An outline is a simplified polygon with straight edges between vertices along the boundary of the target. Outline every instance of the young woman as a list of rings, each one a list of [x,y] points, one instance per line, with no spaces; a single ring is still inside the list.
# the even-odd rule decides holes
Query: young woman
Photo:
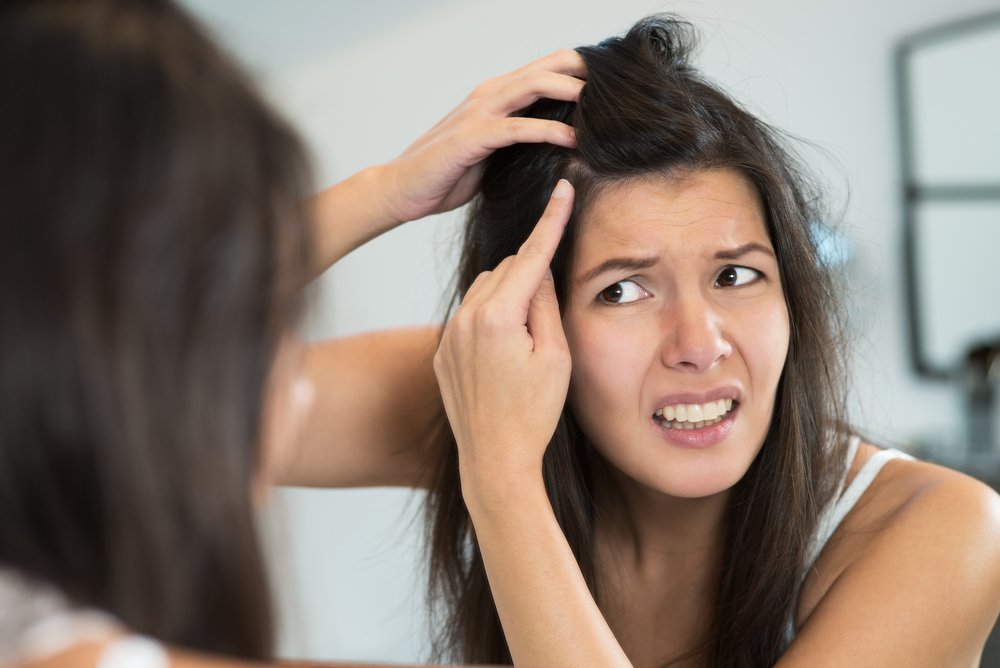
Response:
[[[269,659],[273,640],[270,598],[253,518],[254,500],[290,459],[315,394],[342,424],[350,425],[357,402],[343,402],[336,368],[315,391],[303,376],[302,346],[291,336],[307,279],[362,242],[401,222],[462,204],[476,189],[481,160],[496,147],[519,141],[550,141],[571,147],[574,133],[561,122],[509,119],[509,113],[543,96],[573,101],[581,88],[579,57],[558,53],[484,86],[396,160],[367,170],[305,202],[312,184],[299,142],[186,14],[169,0],[34,0],[5,3],[0,11],[0,274],[0,508],[0,662],[29,666],[222,665],[205,653],[255,660]]]
[[[577,149],[518,145],[490,156],[469,220],[459,282],[460,306],[446,328],[434,362],[454,436],[431,495],[433,585],[446,606],[443,647],[466,661],[554,666],[975,666],[1000,606],[1000,500],[991,489],[967,477],[864,442],[845,422],[838,288],[814,247],[811,227],[820,217],[820,198],[775,132],[701,77],[690,63],[690,29],[674,19],[654,17],[597,46],[580,48],[588,78],[577,104],[541,101],[523,115],[565,121],[577,130]]]

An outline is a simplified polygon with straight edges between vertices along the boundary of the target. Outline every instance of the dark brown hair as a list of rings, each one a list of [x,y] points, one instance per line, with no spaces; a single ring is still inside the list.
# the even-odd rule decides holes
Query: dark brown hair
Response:
[[[705,638],[692,638],[690,648],[672,659],[696,657],[713,667],[773,665],[785,648],[785,625],[795,608],[807,548],[820,511],[832,494],[844,468],[846,438],[841,427],[843,375],[834,281],[818,257],[810,227],[820,219],[820,198],[776,131],[747,112],[689,65],[694,33],[688,24],[666,15],[642,20],[624,36],[578,50],[587,65],[587,80],[577,104],[542,100],[522,113],[561,120],[575,127],[578,145],[575,151],[549,145],[518,145],[496,152],[487,163],[480,193],[469,214],[458,282],[459,297],[477,276],[517,250],[539,217],[558,178],[567,177],[577,189],[575,210],[552,266],[559,298],[564,299],[577,219],[602,186],[652,174],[674,178],[692,170],[729,169],[741,174],[755,188],[765,211],[767,229],[777,257],[791,324],[790,344],[770,428],[760,454],[733,490],[725,524],[726,543],[718,589],[705,595],[715,602],[715,615]],[[436,651],[469,662],[506,663],[510,660],[468,515],[462,501],[454,440],[428,501],[431,594],[444,615]],[[591,481],[603,462],[566,408],[544,457],[543,474],[553,509],[596,599],[601,601],[593,551],[594,504]]]
[[[0,564],[60,588],[75,604],[108,610],[134,630],[192,648],[262,659],[270,654],[273,640],[271,602],[251,504],[251,484],[259,465],[260,417],[265,381],[279,341],[298,315],[308,242],[301,202],[312,184],[297,137],[260,101],[238,69],[206,38],[190,17],[169,0],[48,0],[6,3],[0,14],[0,236],[0,504]]]

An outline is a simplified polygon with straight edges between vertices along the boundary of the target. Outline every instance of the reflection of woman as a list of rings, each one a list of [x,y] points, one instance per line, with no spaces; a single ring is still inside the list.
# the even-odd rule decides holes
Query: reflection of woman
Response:
[[[215,665],[217,661],[165,650],[162,644],[250,659],[268,658],[272,643],[271,607],[253,520],[252,492],[295,459],[293,445],[315,394],[302,373],[302,349],[289,335],[301,306],[300,289],[310,271],[319,271],[362,242],[404,220],[460,205],[476,188],[480,160],[495,147],[523,140],[572,144],[572,132],[564,123],[506,118],[540,96],[576,99],[580,59],[558,54],[488,83],[397,160],[365,171],[323,193],[315,202],[315,231],[301,203],[310,183],[299,143],[184,13],[168,0],[35,0],[5,3],[0,11],[0,279],[0,398],[0,661],[31,665]],[[310,374],[334,367],[315,393],[329,418],[376,441],[382,433],[366,422],[363,396],[349,402],[335,389],[352,379],[348,363],[310,354],[304,364]],[[336,461],[333,471],[348,481],[360,459]]]
[[[435,363],[456,441],[431,497],[434,583],[449,607],[444,644],[464,660],[554,665],[858,666],[974,666],[1000,606],[1000,504],[995,493],[974,480],[859,441],[843,421],[843,381],[834,285],[811,244],[809,224],[817,218],[817,199],[773,131],[702,79],[688,63],[688,28],[671,20],[649,18],[621,38],[581,50],[588,76],[578,104],[540,101],[525,115],[568,121],[577,130],[577,150],[546,146],[515,146],[491,156],[469,222],[460,283],[463,302],[445,332]],[[552,281],[544,275],[552,253]]]

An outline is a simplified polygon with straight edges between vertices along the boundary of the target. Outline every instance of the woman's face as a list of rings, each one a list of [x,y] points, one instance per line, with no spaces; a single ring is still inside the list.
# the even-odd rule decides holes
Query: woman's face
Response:
[[[581,219],[564,307],[564,325],[574,364],[568,405],[593,444],[614,467],[639,484],[670,496],[700,498],[728,490],[744,475],[762,445],[772,417],[776,392],[789,344],[789,321],[777,265],[756,192],[742,176],[730,170],[695,171],[680,178],[653,177],[616,184],[599,193]]]

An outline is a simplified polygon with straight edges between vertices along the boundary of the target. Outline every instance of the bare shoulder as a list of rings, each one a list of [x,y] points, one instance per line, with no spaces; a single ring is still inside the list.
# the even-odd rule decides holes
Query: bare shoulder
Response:
[[[992,488],[964,474],[925,462],[895,459],[885,465],[826,546],[804,583],[797,616],[798,638],[788,656],[813,655],[821,646],[843,660],[824,665],[853,665],[878,663],[882,665],[974,665],[1000,609],[1000,497]],[[863,443],[848,476],[855,475],[879,449]],[[841,640],[834,650],[829,645],[838,634],[851,639],[848,647]]]
[[[923,547],[959,551],[960,547],[978,547],[981,557],[1000,559],[1000,495],[986,484],[960,472],[923,461],[898,458],[887,462],[836,532],[821,557],[832,556],[845,567],[855,560],[861,560],[875,549],[919,549]],[[862,443],[848,474],[848,482],[881,450],[873,445]],[[934,545],[933,538],[948,535],[947,545]]]
[[[1000,564],[1000,495],[986,484],[963,473],[930,463],[917,460],[898,459],[888,462],[860,501],[854,514],[845,520],[843,531],[866,534],[873,547],[884,542],[891,546],[906,536],[916,542],[905,547],[915,547],[931,541],[933,537],[948,535],[948,546],[937,547],[959,551],[960,547],[979,547],[981,556],[994,558]],[[874,446],[863,444],[865,452],[859,454],[859,460],[852,468],[856,470],[878,451]]]

